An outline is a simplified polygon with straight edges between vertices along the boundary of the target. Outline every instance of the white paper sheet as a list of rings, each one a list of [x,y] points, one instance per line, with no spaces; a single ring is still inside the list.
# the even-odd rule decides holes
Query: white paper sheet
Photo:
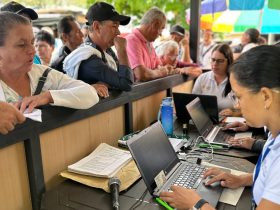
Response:
[[[226,117],[225,122],[226,123],[241,122],[243,123],[246,122],[245,118],[241,117]]]
[[[250,137],[252,137],[252,132],[239,132],[241,133],[236,133],[234,137],[236,139]]]
[[[35,121],[42,122],[42,111],[39,109],[35,109],[30,113],[25,112],[23,113],[25,117],[31,119]]]

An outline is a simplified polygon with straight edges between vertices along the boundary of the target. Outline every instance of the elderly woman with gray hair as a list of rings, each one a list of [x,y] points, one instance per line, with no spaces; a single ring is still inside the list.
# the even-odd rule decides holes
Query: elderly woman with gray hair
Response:
[[[34,37],[30,20],[20,15],[8,12],[1,12],[0,15],[0,101],[5,101],[15,105],[22,113],[25,111],[31,112],[36,107],[49,104],[79,109],[85,109],[89,108],[98,102],[98,97],[95,89],[89,85],[77,80],[72,79],[62,73],[51,69],[46,66],[33,64],[33,59],[35,54],[34,41]],[[43,82],[39,82],[42,80],[46,80]]]
[[[179,51],[179,47],[178,43],[172,40],[167,40],[169,41],[164,41],[156,50],[156,52],[160,59],[162,65],[165,66],[169,65],[173,67],[175,71],[175,73],[185,74],[191,76],[195,78],[199,76],[202,72],[201,68],[196,64],[194,63],[188,63],[181,61],[177,59]]]

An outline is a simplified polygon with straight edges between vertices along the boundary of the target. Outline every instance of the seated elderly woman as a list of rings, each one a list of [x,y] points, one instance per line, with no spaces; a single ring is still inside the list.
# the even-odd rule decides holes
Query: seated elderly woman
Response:
[[[156,52],[160,59],[163,66],[170,65],[175,68],[175,72],[177,73],[186,74],[193,77],[198,77],[202,72],[201,68],[199,68],[197,64],[184,62],[177,59],[179,51],[179,47],[178,43],[172,40],[167,40],[169,41],[165,41],[158,47]]]
[[[77,80],[72,79],[60,72],[53,70],[49,71],[45,82],[42,86],[42,90],[39,90],[38,86],[39,78],[46,72],[47,66],[33,64],[33,60],[35,53],[34,42],[34,38],[30,21],[24,17],[20,15],[8,12],[1,12],[0,15],[0,101],[5,101],[9,103],[16,103],[20,111],[23,112],[28,108],[29,113],[35,107],[47,104],[52,104],[57,106],[61,106],[79,109],[85,109],[89,108],[98,102],[98,97],[95,89],[89,85]],[[37,92],[35,95],[34,93],[37,88]]]

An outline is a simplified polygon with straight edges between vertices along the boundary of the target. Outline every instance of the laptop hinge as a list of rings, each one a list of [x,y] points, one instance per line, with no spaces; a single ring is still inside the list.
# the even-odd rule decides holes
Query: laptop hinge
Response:
[[[216,136],[220,129],[220,127],[219,126],[215,126],[212,130],[207,136],[206,138],[209,142],[213,142]]]
[[[167,181],[169,179],[180,166],[182,163],[180,162],[176,164],[168,174],[166,174]]]
[[[173,176],[176,171],[177,173],[178,168],[183,164],[180,162],[176,164],[168,174],[166,174],[166,178],[167,182],[165,183],[164,184],[164,185],[159,188],[158,187],[155,189],[153,194],[156,195],[158,195],[161,190],[166,184],[170,178],[171,177]]]

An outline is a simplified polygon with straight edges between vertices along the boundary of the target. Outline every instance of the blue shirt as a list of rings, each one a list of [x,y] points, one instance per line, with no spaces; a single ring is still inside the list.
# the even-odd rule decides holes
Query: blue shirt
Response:
[[[33,61],[34,64],[41,64],[40,57],[39,59],[38,55],[35,54]]]
[[[93,84],[99,82],[103,82],[109,85],[110,88],[117,89],[125,91],[130,91],[132,87],[133,83],[133,73],[129,66],[123,65],[119,65],[117,58],[113,51],[109,49],[105,51],[112,56],[116,62],[119,71],[113,69],[107,64],[105,60],[93,54],[89,59],[82,61],[79,67],[78,75],[78,79],[83,81],[89,84]],[[91,41],[88,37],[85,41],[93,47],[97,49],[96,44]]]

